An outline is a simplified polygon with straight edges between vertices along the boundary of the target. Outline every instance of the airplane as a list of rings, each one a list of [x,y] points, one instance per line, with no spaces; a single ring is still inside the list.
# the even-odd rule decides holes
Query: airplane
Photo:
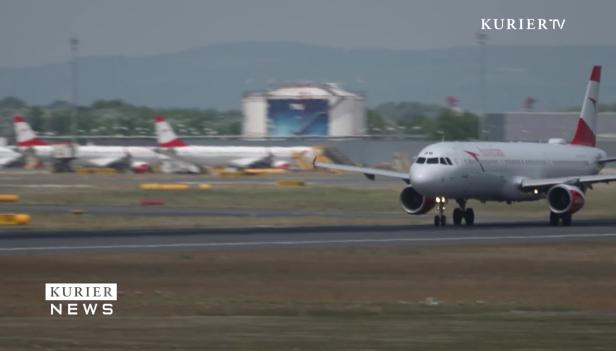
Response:
[[[19,153],[8,147],[0,147],[0,167],[9,167],[21,163],[19,162],[23,159],[23,155]]]
[[[23,116],[14,116],[14,126],[17,142],[17,147],[25,153],[30,153],[34,156],[44,161],[57,162],[61,160],[82,166],[99,167],[109,167],[123,169],[129,168],[136,173],[144,173],[150,170],[152,165],[156,164],[168,157],[157,153],[153,149],[145,147],[123,146],[108,146],[61,144],[51,145],[37,136]]]
[[[310,147],[266,147],[244,146],[208,146],[188,145],[176,135],[172,128],[163,116],[154,116],[155,126],[159,147],[167,152],[166,153],[183,161],[191,163],[201,167],[212,167],[223,166],[241,169],[254,168],[265,168],[288,169],[296,156],[305,157],[310,160],[315,156],[315,150]]]
[[[474,210],[466,206],[468,200],[513,202],[547,199],[550,224],[569,226],[572,222],[572,215],[583,208],[585,201],[585,193],[596,183],[605,183],[616,181],[616,175],[600,175],[600,171],[606,163],[616,161],[616,157],[608,157],[606,152],[596,147],[597,113],[601,66],[593,66],[587,86],[581,112],[573,138],[569,143],[561,139],[550,139],[548,143],[512,142],[440,142],[429,145],[419,152],[408,173],[347,165],[331,164],[313,161],[314,167],[362,173],[372,181],[377,176],[398,178],[407,183],[400,195],[401,208],[410,215],[419,215],[427,213],[436,206],[438,212],[434,217],[434,226],[445,226],[447,221],[444,211],[449,200],[454,198],[458,206],[453,211],[453,224],[457,226],[462,224],[473,225],[475,221]]]

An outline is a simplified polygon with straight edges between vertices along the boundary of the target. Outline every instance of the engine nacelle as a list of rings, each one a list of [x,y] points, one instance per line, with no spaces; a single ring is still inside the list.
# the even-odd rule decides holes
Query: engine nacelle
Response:
[[[561,214],[565,213],[572,214],[580,210],[585,205],[585,196],[582,190],[575,186],[566,184],[559,184],[551,187],[547,194],[547,200],[550,208],[554,213]]]
[[[288,162],[284,161],[273,161],[272,164],[273,168],[279,169],[288,170],[290,169],[290,165]]]
[[[409,186],[402,191],[400,195],[400,200],[402,208],[405,212],[409,214],[416,215],[424,214],[434,208],[436,202],[434,198],[428,198],[420,194],[411,186]]]
[[[134,162],[131,164],[131,168],[134,173],[141,174],[146,173],[150,171],[150,165],[146,162]]]

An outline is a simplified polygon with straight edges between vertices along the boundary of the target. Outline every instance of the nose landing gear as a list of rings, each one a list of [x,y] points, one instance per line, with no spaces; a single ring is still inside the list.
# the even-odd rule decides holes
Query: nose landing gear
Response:
[[[444,214],[444,212],[446,208],[447,199],[444,197],[436,197],[435,201],[436,201],[437,208],[438,214],[434,216],[434,226],[445,226],[447,221],[446,222],[446,217]]]
[[[461,225],[463,220],[465,221],[466,225],[470,226],[474,224],[475,215],[474,214],[474,210],[471,208],[465,208],[466,200],[462,199],[456,199],[457,204],[458,203],[459,207],[454,209],[453,213],[453,217],[454,225],[458,226]]]

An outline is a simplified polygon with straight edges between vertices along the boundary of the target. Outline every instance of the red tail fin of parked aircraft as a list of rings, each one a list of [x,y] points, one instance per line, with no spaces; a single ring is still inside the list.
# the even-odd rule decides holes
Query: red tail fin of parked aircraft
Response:
[[[23,116],[14,116],[14,128],[16,136],[17,142],[17,146],[22,147],[39,146],[44,145],[48,145],[45,141],[41,140],[31,128]]]
[[[159,147],[167,148],[184,147],[188,145],[181,139],[177,137],[172,128],[163,116],[155,116],[155,126]]]

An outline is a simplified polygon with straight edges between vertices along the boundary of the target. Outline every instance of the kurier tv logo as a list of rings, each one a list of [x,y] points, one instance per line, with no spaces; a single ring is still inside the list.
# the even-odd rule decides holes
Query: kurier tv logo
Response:
[[[107,301],[117,301],[117,283],[45,283],[45,300],[50,302],[50,312],[51,316],[95,316],[99,315],[106,316],[110,316],[114,314],[113,303]]]

